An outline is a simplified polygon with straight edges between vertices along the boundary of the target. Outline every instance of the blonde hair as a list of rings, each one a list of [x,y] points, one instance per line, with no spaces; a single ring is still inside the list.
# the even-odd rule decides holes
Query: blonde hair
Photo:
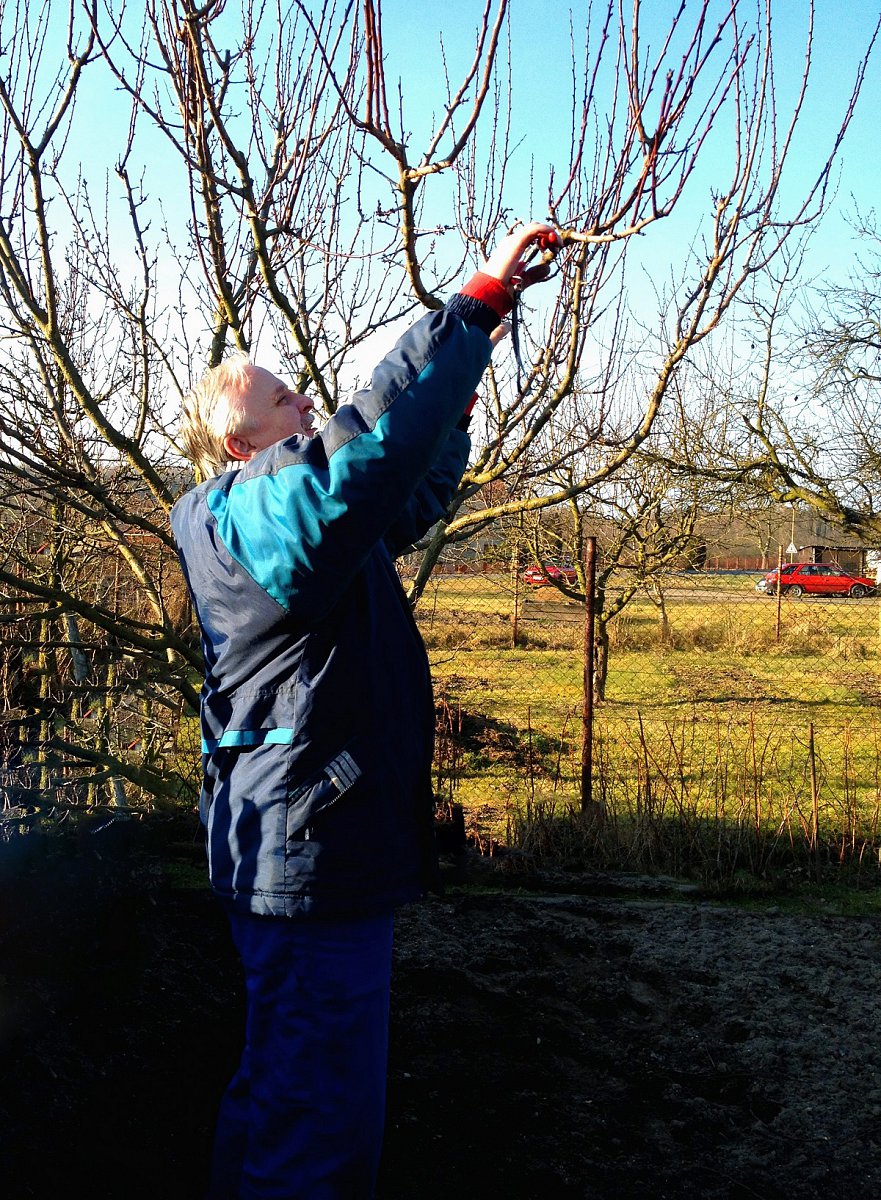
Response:
[[[183,413],[179,433],[181,447],[194,466],[199,481],[214,477],[229,468],[229,456],[224,445],[225,437],[247,431],[248,422],[242,410],[241,399],[249,384],[248,369],[252,365],[247,355],[240,351],[215,366],[207,369],[201,379],[183,399]]]

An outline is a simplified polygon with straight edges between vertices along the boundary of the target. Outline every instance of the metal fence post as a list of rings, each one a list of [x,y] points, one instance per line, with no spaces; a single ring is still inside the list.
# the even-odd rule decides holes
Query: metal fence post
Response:
[[[518,531],[514,541],[514,546],[512,552],[513,597],[512,634],[512,649],[517,650],[519,639],[519,623],[521,604],[520,586],[521,564],[522,555],[521,548],[523,533],[523,514],[521,511],[518,522]]]
[[[783,589],[782,582],[783,548],[781,544],[778,548],[777,577],[776,614],[775,637],[775,642],[779,643],[781,631],[781,610]]]
[[[583,667],[583,702],[581,776],[581,812],[587,812],[592,806],[593,730],[595,650],[594,643],[594,600],[596,577],[596,536],[588,536],[586,540],[584,560],[585,596],[585,613]]]

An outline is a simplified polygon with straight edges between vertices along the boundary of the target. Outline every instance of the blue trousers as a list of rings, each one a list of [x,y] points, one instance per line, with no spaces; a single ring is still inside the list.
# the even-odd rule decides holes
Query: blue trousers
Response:
[[[298,920],[231,913],[232,934],[244,968],[247,1002],[245,1044],[240,1066],[223,1097],[217,1125],[209,1200],[372,1200],[382,1145],[385,1109],[393,916],[346,920]]]

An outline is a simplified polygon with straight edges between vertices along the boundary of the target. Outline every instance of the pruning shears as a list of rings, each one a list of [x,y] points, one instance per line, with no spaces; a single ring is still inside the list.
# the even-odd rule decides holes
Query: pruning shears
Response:
[[[547,267],[554,259],[563,247],[562,235],[555,229],[539,235],[521,259],[519,273],[511,281],[519,294],[532,280],[527,280],[526,267],[538,257],[538,264],[530,268],[528,274],[534,275],[538,278],[546,278],[543,268]]]

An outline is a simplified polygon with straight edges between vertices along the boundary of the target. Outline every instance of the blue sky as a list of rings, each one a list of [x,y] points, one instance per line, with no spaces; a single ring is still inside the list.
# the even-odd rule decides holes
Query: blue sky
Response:
[[[544,216],[547,172],[552,163],[559,175],[568,167],[571,82],[570,6],[551,0],[540,6],[532,0],[511,0],[508,28],[513,59],[513,141],[517,147],[508,182],[517,217]],[[404,117],[414,150],[421,146],[444,99],[441,37],[454,84],[471,58],[483,0],[447,0],[437,5],[414,5],[412,0],[384,0],[382,6],[390,104],[396,104],[396,79],[402,76]],[[789,178],[792,195],[801,192],[824,158],[853,84],[859,53],[867,45],[879,13],[876,0],[817,0],[813,65],[807,105]],[[881,110],[881,47],[877,50],[839,165],[838,194],[819,235],[814,239],[813,260],[819,270],[842,270],[853,254],[852,236],[844,220],[855,208],[872,209],[881,179],[877,158],[877,115]],[[101,71],[86,72],[79,112],[89,113],[84,125],[77,122],[77,142],[71,148],[91,171],[106,168],[127,129],[128,101],[111,90]],[[780,110],[785,113],[802,72],[808,8],[806,0],[777,0],[774,19],[774,40]],[[715,175],[727,182],[729,146],[721,136],[717,145],[708,146],[705,161],[706,180],[695,182],[664,240],[687,237],[701,211],[708,210],[708,181]],[[643,1],[643,47],[658,47],[680,0]],[[586,4],[574,5],[576,51],[581,54]],[[230,3],[224,15],[234,44],[238,6]],[[604,4],[594,5],[592,36],[597,37]],[[697,1],[687,0],[683,23],[693,22]],[[83,127],[94,128],[97,137],[83,138]],[[723,12],[727,0],[714,0],[715,10]],[[535,179],[535,198],[529,197],[528,183]]]
[[[529,207],[527,183],[534,166],[537,187],[536,207],[542,210],[548,166],[554,164],[559,175],[567,166],[572,56],[568,5],[530,0],[511,0],[509,22],[513,64],[513,142],[518,143],[512,180],[521,182],[522,207]],[[442,106],[444,94],[440,48],[441,36],[454,83],[472,56],[474,31],[483,8],[483,0],[447,0],[437,5],[414,5],[411,0],[384,0],[382,6],[391,104],[396,104],[396,79],[402,76],[405,118],[414,149],[424,142],[433,115]],[[878,16],[878,0],[818,0],[811,86],[796,155],[791,165],[790,186],[799,191],[821,163],[851,89],[860,49],[867,44]],[[861,206],[873,207],[881,178],[878,162],[878,115],[881,111],[881,46],[876,53],[840,163],[841,177],[834,211],[821,239],[831,264],[840,265],[849,240],[842,216],[853,208],[851,193]],[[91,172],[112,164],[113,150],[120,146],[128,124],[128,100],[112,92],[101,72],[87,71],[80,103],[96,136],[79,137],[73,149]],[[808,5],[802,0],[777,0],[774,22],[779,101],[782,112],[798,82],[804,58]],[[658,45],[680,0],[653,0],[643,5],[643,44]],[[694,192],[683,206],[683,219],[707,198]],[[722,140],[707,156],[715,154],[724,177],[727,146]],[[237,3],[226,9],[231,43],[235,38]],[[684,22],[691,21],[698,4],[693,0],[686,4]],[[595,5],[593,32],[596,37],[603,4]],[[579,4],[575,10],[583,26],[586,5]],[[576,26],[575,41],[580,53],[583,32]],[[726,0],[718,0],[715,7],[722,11]]]
[[[568,5],[511,0],[509,23],[512,59],[512,140],[516,148],[508,182],[512,217],[544,217],[547,171],[554,164],[560,176],[568,168],[573,56]],[[436,5],[414,5],[411,0],[382,0],[390,105],[397,104],[397,79],[401,76],[405,122],[414,155],[427,141],[434,114],[442,108],[445,93],[440,46],[442,36],[451,78],[455,86],[473,55],[475,33],[484,0],[448,0]],[[877,0],[818,0],[811,84],[796,151],[790,163],[789,194],[797,197],[810,184],[824,160],[851,90],[860,53],[869,42],[878,14]],[[811,245],[810,272],[822,280],[846,275],[857,247],[845,219],[857,206],[873,209],[881,180],[877,151],[877,125],[881,104],[881,46],[875,53],[858,110],[840,159],[838,193]],[[89,175],[99,184],[109,168],[111,196],[119,190],[111,171],[127,132],[130,102],[114,89],[98,64],[85,74],[68,166],[81,162]],[[730,176],[730,147],[721,132],[707,146],[702,169],[673,217],[652,231],[640,246],[650,283],[663,278],[710,209],[710,183],[715,179],[726,185]],[[803,0],[777,0],[774,24],[779,111],[786,113],[803,68],[808,6]],[[132,173],[146,160],[145,185],[153,200],[160,197],[173,219],[187,219],[182,170],[163,140],[144,126]],[[655,47],[661,42],[680,0],[643,0],[643,45]],[[224,15],[231,45],[236,44],[239,4],[231,0]],[[117,261],[126,254],[127,225],[121,223],[116,244]],[[696,0],[687,0],[684,21],[690,23],[698,7]],[[56,32],[63,36],[67,10],[52,10],[60,25]],[[575,27],[574,39],[579,56],[583,45],[583,28]],[[597,20],[605,6],[595,5],[592,35],[597,36]],[[447,189],[432,183],[428,188],[442,197]],[[156,167],[167,160],[172,168],[163,175]],[[728,0],[713,0],[717,11],[726,9]],[[586,4],[575,6],[583,24]],[[158,218],[154,208],[152,233],[158,232]],[[529,195],[529,180],[535,180],[535,197]],[[109,219],[115,232],[113,203]]]
[[[543,182],[552,163],[560,174],[567,164],[572,58],[568,5],[512,0],[510,11],[514,88],[512,97],[514,141],[521,140],[515,160],[525,181],[534,162],[539,200],[544,200]],[[861,50],[869,44],[880,9],[873,0],[817,0],[811,75],[805,114],[788,176],[791,195],[800,194],[812,180],[825,158],[852,88]],[[447,0],[440,6],[414,6],[407,0],[385,0],[382,7],[390,75],[403,74],[407,120],[417,128],[442,94],[438,46],[442,31],[452,75],[471,59],[474,29],[483,5],[475,0]],[[854,252],[853,238],[844,217],[854,209],[854,198],[863,210],[874,206],[881,175],[878,164],[878,116],[881,111],[881,45],[875,51],[856,116],[846,140],[836,198],[813,244],[812,260],[817,270],[841,271]],[[773,28],[779,107],[784,113],[800,82],[805,56],[808,5],[801,0],[786,0],[776,3]],[[653,0],[643,4],[643,45],[654,48],[660,45],[679,0]],[[697,207],[707,204],[707,191],[695,187],[684,203],[676,224],[681,232],[693,225]],[[708,175],[717,167],[720,177],[727,182],[729,145],[722,140],[708,151]],[[698,6],[693,0],[686,5],[684,23],[692,20]],[[604,7],[599,3],[594,10],[594,32]],[[577,28],[575,38],[580,51],[582,34]],[[587,8],[582,3],[575,11],[583,14]]]

